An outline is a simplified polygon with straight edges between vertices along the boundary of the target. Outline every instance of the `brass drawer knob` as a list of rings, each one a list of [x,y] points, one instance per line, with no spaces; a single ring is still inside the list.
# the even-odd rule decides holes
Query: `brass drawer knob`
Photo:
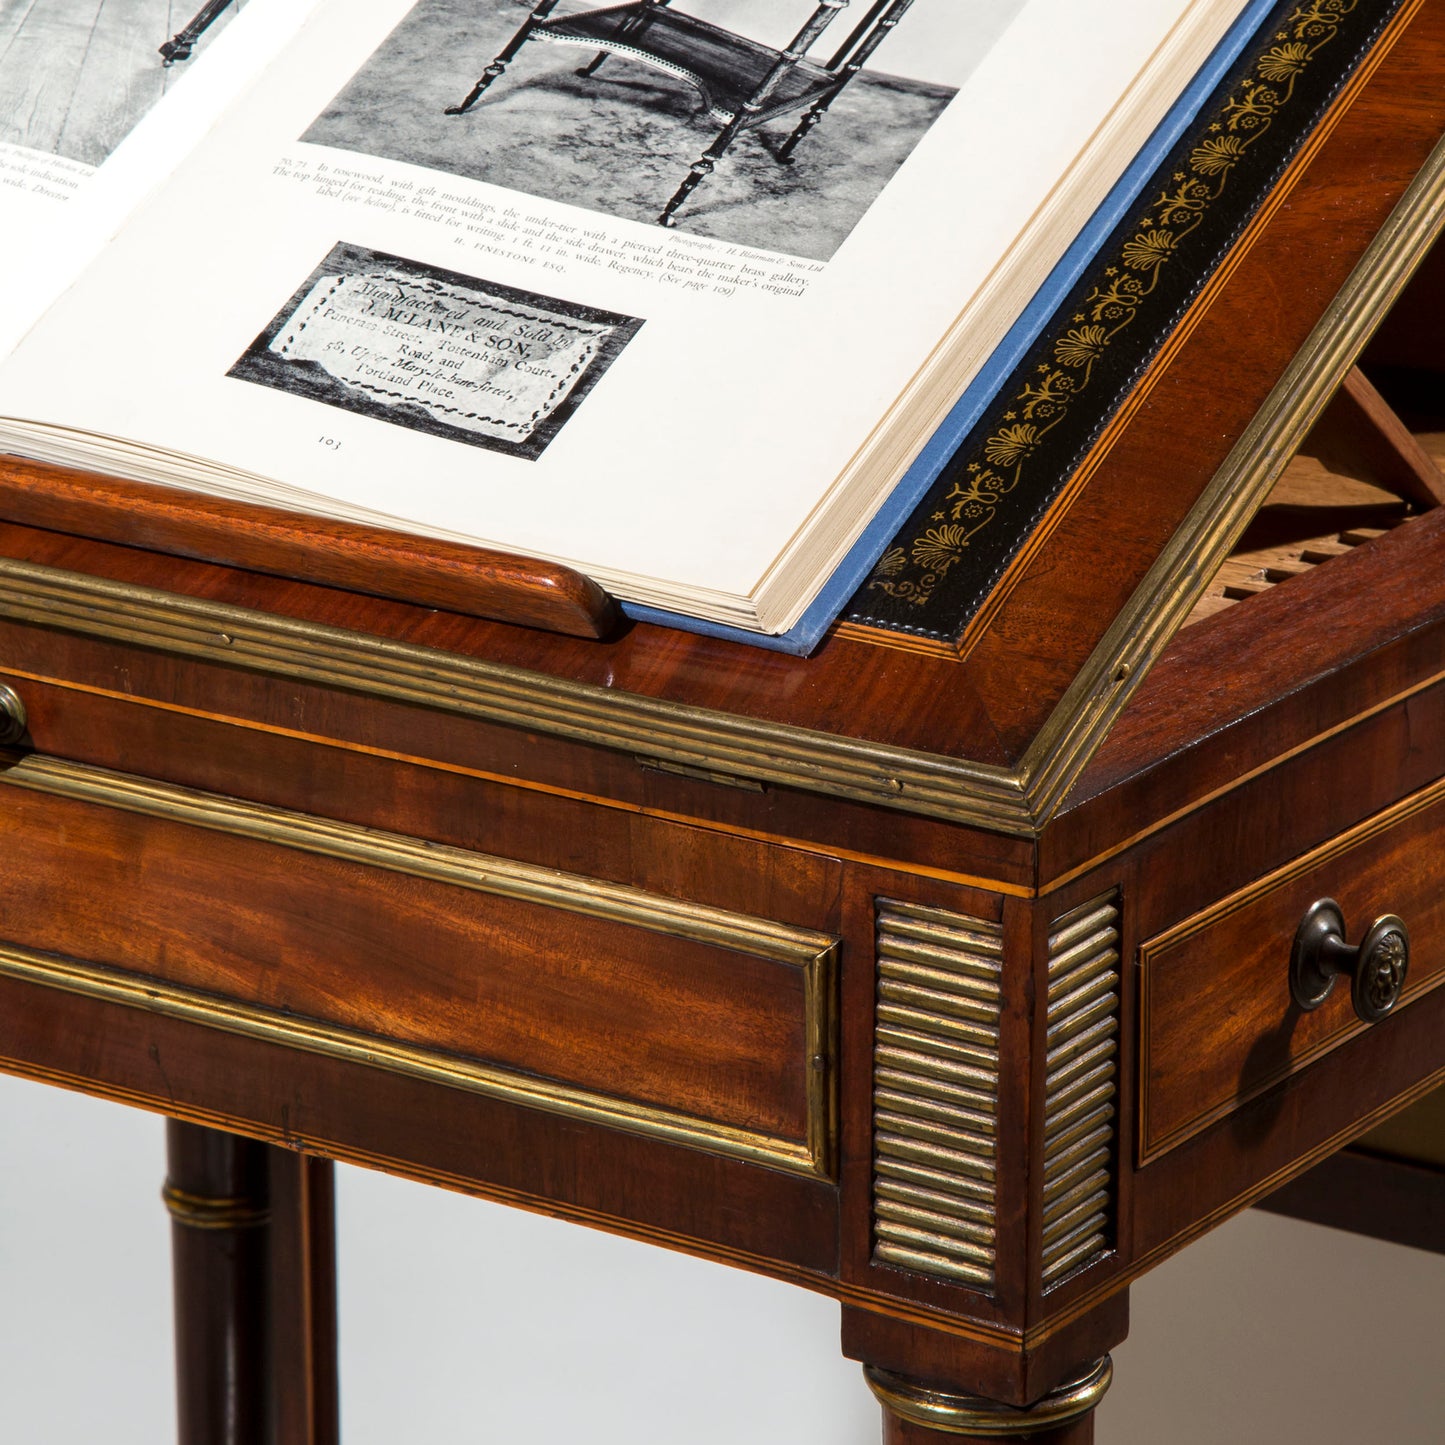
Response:
[[[26,710],[22,701],[16,692],[5,684],[0,684],[0,746],[9,746],[20,742],[25,735],[28,726]]]
[[[1408,971],[1410,948],[1408,929],[1402,920],[1393,914],[1376,918],[1357,947],[1346,943],[1346,925],[1341,909],[1332,898],[1317,901],[1306,913],[1295,936],[1290,962],[1290,982],[1293,999],[1304,1010],[1314,1010],[1327,999],[1339,975],[1351,978],[1351,997],[1356,1014],[1366,1023],[1376,1022],[1391,1012],[1400,997]]]

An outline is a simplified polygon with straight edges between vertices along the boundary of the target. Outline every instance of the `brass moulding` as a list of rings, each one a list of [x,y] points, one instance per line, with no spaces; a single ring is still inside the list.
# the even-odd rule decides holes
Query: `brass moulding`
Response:
[[[270,1223],[270,1210],[244,1197],[198,1195],[180,1189],[167,1182],[162,1191],[162,1199],[173,1220],[184,1227],[203,1230],[235,1230],[263,1227]]]
[[[1,974],[400,1074],[806,1176],[832,1179],[837,1126],[834,1102],[834,1004],[837,940],[830,935],[582,876],[38,755],[11,755],[0,784],[87,803],[615,923],[767,960],[798,970],[802,981],[803,1040],[804,1138],[780,1136],[603,1093],[592,1089],[308,1019],[97,965],[0,945]]]
[[[324,856],[653,931],[802,967],[832,949],[835,940],[829,935],[571,873],[193,789],[61,759],[32,754],[16,756],[0,774],[0,783]]]
[[[1033,825],[1018,780],[1007,769],[644,697],[424,647],[10,559],[0,559],[0,617],[83,635],[429,708],[626,752],[639,759],[723,774],[738,782],[775,783],[1029,837]]]
[[[1024,1437],[1069,1425],[1087,1416],[1100,1404],[1112,1381],[1112,1361],[1107,1355],[1081,1377],[1053,1391],[1031,1407],[1021,1409],[976,1396],[955,1394],[933,1389],[873,1366],[864,1366],[865,1380],[882,1406],[901,1419],[941,1433],[989,1437]]]
[[[1051,818],[1133,694],[1176,633],[1354,363],[1358,355],[1445,226],[1445,144],[1441,143],[1416,177],[1254,419],[1056,707],[1027,752],[1017,775],[1039,829]],[[1128,675],[1118,676],[1123,658],[1128,658]]]
[[[662,1140],[677,1145],[811,1177],[829,1178],[827,1156],[820,1156],[814,1145],[695,1117],[547,1079],[283,1013],[95,965],[0,945],[0,976],[112,1003],[317,1055],[465,1091],[523,1107]]]
[[[1027,839],[1039,836],[1193,605],[1445,222],[1445,151],[1443,145],[1422,170],[1229,457],[1014,767],[993,765],[628,693],[431,648],[11,559],[0,559],[0,618],[456,714],[627,753],[643,762],[718,776],[745,788],[766,782]],[[889,634],[868,630],[874,645],[918,649]]]

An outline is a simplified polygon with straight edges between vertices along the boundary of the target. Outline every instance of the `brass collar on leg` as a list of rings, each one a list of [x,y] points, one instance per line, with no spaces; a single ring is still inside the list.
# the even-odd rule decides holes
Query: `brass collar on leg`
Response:
[[[234,1230],[260,1227],[269,1223],[270,1209],[244,1197],[205,1196],[187,1192],[167,1183],[162,1191],[162,1198],[174,1222],[189,1228],[216,1230]]]
[[[928,1388],[872,1365],[863,1367],[866,1381],[881,1404],[898,1417],[938,1432],[978,1436],[1015,1437],[1063,1427],[1089,1414],[1100,1403],[1112,1380],[1112,1361],[1107,1355],[1080,1378],[1053,1391],[1031,1407],[1024,1410],[975,1396],[954,1394]]]

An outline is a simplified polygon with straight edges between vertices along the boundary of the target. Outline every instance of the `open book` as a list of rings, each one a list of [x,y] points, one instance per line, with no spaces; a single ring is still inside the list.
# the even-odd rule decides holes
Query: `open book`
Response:
[[[67,156],[65,128],[27,116],[0,137],[0,181],[50,174],[0,241],[0,265],[30,281],[0,314],[0,447],[41,460],[483,544],[573,565],[627,603],[766,634],[788,630],[838,567],[1010,325],[1247,4],[1245,0],[679,0],[248,0],[205,8],[179,83],[106,158]],[[34,0],[28,12],[73,20],[97,1]],[[117,65],[87,81],[129,95],[136,85]],[[1076,338],[1079,365],[1103,339],[1083,324]],[[1026,450],[1039,423],[1020,420],[1011,444]],[[125,60],[173,40],[160,32]]]

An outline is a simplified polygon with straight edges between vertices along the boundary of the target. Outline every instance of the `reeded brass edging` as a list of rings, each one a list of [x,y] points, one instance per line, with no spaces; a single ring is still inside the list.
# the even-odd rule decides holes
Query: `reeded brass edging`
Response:
[[[429,648],[11,559],[0,559],[0,617],[473,717],[741,779],[764,781],[1025,838],[1038,837],[1142,680],[1183,622],[1277,476],[1445,221],[1445,147],[1443,143],[1427,162],[1253,422],[1048,718],[1017,768],[998,767],[694,707],[568,680]]]
[[[1445,225],[1445,142],[1441,142],[1410,186],[1260,410],[1054,710],[1025,755],[1019,774],[1034,819],[1041,829],[1057,809],[1150,668],[1179,629],[1339,385],[1367,341]]]
[[[810,1177],[826,1177],[811,1145],[739,1128],[442,1053],[97,966],[0,944],[0,976],[209,1027],[244,1037],[461,1090],[548,1113],[597,1124]]]
[[[865,1379],[880,1404],[900,1418],[941,1433],[991,1437],[1023,1437],[1063,1427],[1086,1416],[1100,1404],[1112,1381],[1112,1360],[1106,1355],[1084,1376],[1059,1388],[1030,1408],[1021,1409],[980,1398],[932,1390],[877,1367],[864,1366]]]
[[[0,617],[389,699],[628,752],[638,756],[870,803],[1029,837],[1033,826],[1017,777],[1006,769],[699,708],[536,673],[471,657],[0,557]]]
[[[833,1006],[836,941],[832,936],[595,879],[37,755],[13,757],[0,772],[0,783],[591,917],[758,957],[799,969],[803,983],[806,1124],[803,1142],[747,1130],[575,1086],[279,1013],[83,963],[8,948],[0,949],[0,972],[314,1052],[438,1082],[537,1108],[821,1178],[831,1178],[835,1124],[832,1098]]]
[[[44,755],[20,755],[0,771],[0,783],[324,856],[688,939],[693,942],[744,952],[802,968],[834,945],[829,935],[571,873],[170,784]]]

